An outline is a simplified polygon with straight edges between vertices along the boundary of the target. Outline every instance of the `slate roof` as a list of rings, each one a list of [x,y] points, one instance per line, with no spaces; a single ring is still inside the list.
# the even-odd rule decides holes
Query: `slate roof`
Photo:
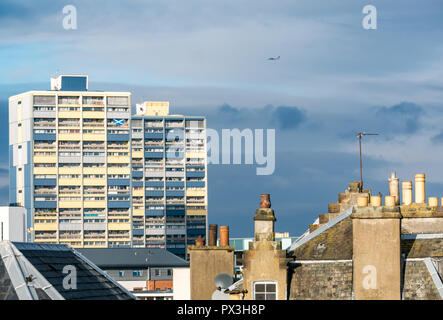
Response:
[[[76,250],[84,256],[102,269],[127,268],[138,268],[143,269],[151,267],[189,267],[189,262],[173,254],[166,249],[158,248],[84,248]]]
[[[347,260],[352,259],[353,254],[352,235],[352,222],[350,216],[352,212],[352,207],[342,213],[338,216],[311,233],[308,234],[296,241],[287,250],[288,255],[295,258],[297,260]]]
[[[304,234],[287,249],[287,254],[296,260],[291,264],[289,273],[291,280],[289,285],[290,299],[352,299],[352,271],[353,249],[352,220],[350,216],[353,208],[350,208],[312,232]],[[401,234],[402,272],[402,299],[443,299],[443,233],[436,234]]]
[[[3,240],[0,244],[1,261],[0,268],[0,299],[49,300],[128,300],[137,299],[133,295],[112,279],[94,264],[74,250],[64,245],[28,243],[17,243]],[[69,275],[75,276],[71,271],[63,270],[67,266],[75,268],[76,276],[76,288],[70,288],[63,285],[63,281]]]

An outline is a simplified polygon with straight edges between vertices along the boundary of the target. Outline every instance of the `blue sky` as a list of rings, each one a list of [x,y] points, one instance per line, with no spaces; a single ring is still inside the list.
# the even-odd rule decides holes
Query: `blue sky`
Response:
[[[443,173],[441,166],[443,139],[443,60],[443,3],[439,1],[282,0],[276,1],[249,0],[171,1],[16,1],[2,0],[0,4],[0,92],[1,150],[7,150],[7,99],[10,95],[33,89],[48,89],[50,77],[58,73],[89,74],[90,89],[132,91],[134,103],[149,99],[170,101],[172,111],[183,114],[206,115],[210,128],[276,128],[276,170],[272,176],[255,176],[255,166],[237,165],[210,165],[209,170],[209,223],[230,224],[233,236],[252,236],[252,216],[258,205],[259,193],[269,193],[278,219],[276,229],[296,235],[302,233],[318,214],[327,211],[327,202],[334,202],[350,181],[359,179],[357,131],[379,131],[380,136],[367,138],[364,143],[365,184],[376,193],[387,193],[386,177],[394,169],[402,179],[412,179],[414,173],[423,172],[428,175],[428,195],[443,196]],[[378,15],[377,31],[362,29],[363,7],[368,4],[375,5]],[[68,4],[77,6],[78,30],[64,30],[62,8]],[[7,153],[0,155],[0,199],[7,200]],[[281,55],[279,61],[266,61],[268,57]]]

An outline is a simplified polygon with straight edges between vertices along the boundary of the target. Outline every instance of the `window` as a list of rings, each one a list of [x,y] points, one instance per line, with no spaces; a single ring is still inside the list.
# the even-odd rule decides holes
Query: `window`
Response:
[[[167,271],[167,275],[170,276],[172,276],[172,269],[168,269]]]
[[[160,276],[160,269],[154,269],[154,275],[156,276]]]
[[[124,270],[120,270],[119,273],[119,277],[124,277],[125,273],[125,271]]]
[[[141,270],[133,270],[133,276],[136,277],[142,277],[143,273],[143,271]]]
[[[254,285],[254,300],[276,300],[277,295],[277,291],[276,282],[255,282]]]

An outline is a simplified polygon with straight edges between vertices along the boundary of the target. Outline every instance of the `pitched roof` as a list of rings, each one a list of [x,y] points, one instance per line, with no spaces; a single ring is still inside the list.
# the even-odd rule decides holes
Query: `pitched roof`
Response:
[[[351,207],[330,221],[326,223],[320,227],[316,230],[310,233],[306,233],[295,241],[292,244],[287,250],[288,254],[289,253],[300,247],[314,238],[315,238],[321,234],[325,231],[333,227],[343,220],[350,216],[352,214],[353,208],[354,207]]]
[[[304,260],[347,260],[352,259],[353,252],[352,235],[352,222],[350,216],[352,212],[352,207],[335,218],[321,226],[316,230],[306,235],[293,243],[287,250],[288,255],[296,258],[297,261]]]
[[[137,268],[160,267],[189,267],[189,262],[173,254],[167,250],[160,248],[84,248],[76,250],[88,259],[101,268]]]
[[[73,300],[125,300],[136,299],[134,296],[95,265],[72,249],[64,245],[28,243],[17,243],[3,240],[0,244],[1,261],[0,268],[0,292],[7,292],[4,295],[0,294],[0,298],[9,299],[32,300],[62,300],[66,299]],[[74,288],[70,288],[65,282],[69,274],[76,279]]]

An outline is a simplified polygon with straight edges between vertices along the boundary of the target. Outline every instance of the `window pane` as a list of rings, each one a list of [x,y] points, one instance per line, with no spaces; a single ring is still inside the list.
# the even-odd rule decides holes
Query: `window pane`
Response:
[[[275,292],[276,290],[275,284],[266,284],[266,292]]]
[[[264,293],[265,291],[265,284],[256,284],[255,287],[255,292]]]
[[[267,294],[266,296],[266,300],[276,300],[276,295],[274,294]]]
[[[265,300],[265,294],[256,294],[255,296],[255,300]]]

